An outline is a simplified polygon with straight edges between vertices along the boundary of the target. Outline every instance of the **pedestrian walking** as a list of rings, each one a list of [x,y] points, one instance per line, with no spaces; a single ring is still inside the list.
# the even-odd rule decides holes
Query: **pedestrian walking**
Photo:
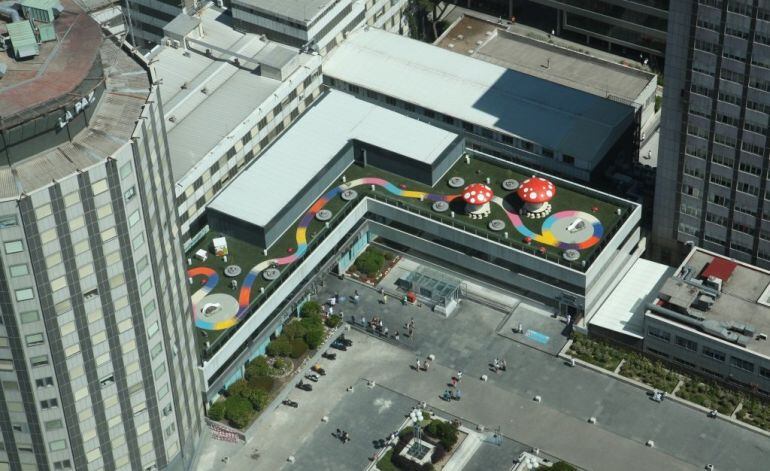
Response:
[[[380,319],[379,324],[380,329],[382,329],[384,325],[383,321],[381,320]]]
[[[458,370],[456,377],[457,377],[457,378],[459,382],[462,378],[463,374],[462,370]]]
[[[359,294],[358,290],[356,290],[355,289],[354,294],[356,297],[360,295]]]
[[[424,370],[427,372],[430,366],[430,363],[427,359],[424,363]]]
[[[365,328],[366,326],[366,319],[363,315],[361,318],[361,323]]]
[[[400,337],[399,336],[399,331],[396,331],[394,335],[394,339],[397,341],[399,341]]]
[[[387,304],[388,297],[387,294],[384,294],[383,297],[383,304]]]
[[[571,314],[567,314],[566,319],[566,323],[568,327],[569,325],[570,327],[572,318]]]
[[[389,330],[386,326],[384,329],[384,335],[387,339],[389,331]]]
[[[451,380],[452,387],[456,387],[457,383],[457,379],[456,377],[452,377]]]
[[[506,371],[507,369],[507,364],[505,360],[503,358],[501,361],[501,369],[502,371]]]
[[[416,361],[416,368],[419,373],[421,366],[421,362],[418,358]]]

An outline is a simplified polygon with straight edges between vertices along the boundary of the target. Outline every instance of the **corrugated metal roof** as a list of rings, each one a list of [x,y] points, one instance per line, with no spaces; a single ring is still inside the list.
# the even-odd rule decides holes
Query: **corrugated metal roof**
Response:
[[[326,75],[458,118],[464,121],[518,136],[546,147],[575,157],[592,167],[602,158],[633,119],[632,107],[443,49],[432,45],[373,28],[356,30],[328,56],[323,68]]]
[[[451,133],[337,91],[331,91],[314,105],[238,177],[212,201],[209,207],[223,213],[259,226],[264,226],[283,210],[304,186],[314,178],[350,140],[356,139],[421,162],[433,163],[458,135]]]
[[[18,58],[23,58],[36,55],[39,53],[39,49],[30,21],[24,20],[14,23],[8,24],[6,25],[14,51],[15,56]]]
[[[659,289],[662,285],[676,270],[672,267],[640,258],[634,264],[590,320],[589,323],[613,331],[639,338],[644,337],[643,322],[646,305],[657,297]]]

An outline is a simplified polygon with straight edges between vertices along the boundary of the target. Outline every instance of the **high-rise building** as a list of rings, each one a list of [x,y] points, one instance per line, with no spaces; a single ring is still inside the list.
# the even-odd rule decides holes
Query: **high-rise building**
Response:
[[[30,14],[34,21],[12,14],[0,17],[0,27],[11,33],[11,48],[0,53],[4,74],[0,80],[0,401],[0,469],[24,470],[75,469],[188,469],[201,431],[202,410],[201,387],[173,195],[173,183],[159,91],[143,58],[128,53],[128,48],[104,39],[98,25],[71,0],[62,0],[62,14],[56,9]]]
[[[766,268],[770,265],[770,207],[767,181],[770,165],[767,140],[770,110],[770,7],[765,2],[702,0],[696,2],[671,2],[661,134],[661,144],[656,185],[653,232],[654,255],[668,262],[680,258],[693,245]]]

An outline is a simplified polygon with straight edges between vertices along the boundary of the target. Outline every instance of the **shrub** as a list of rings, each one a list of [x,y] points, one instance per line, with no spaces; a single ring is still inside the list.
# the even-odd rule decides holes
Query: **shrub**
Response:
[[[439,445],[435,447],[433,453],[431,457],[431,463],[435,464],[440,461],[446,456],[447,452],[447,451],[440,443]]]
[[[451,450],[458,440],[458,432],[456,427],[452,424],[438,419],[434,419],[424,428],[427,434],[438,439],[441,445],[447,450]]]
[[[270,367],[265,356],[258,356],[249,362],[246,366],[245,371],[245,375],[247,379],[257,376],[267,376],[270,371]]]
[[[385,266],[386,260],[385,254],[370,248],[362,253],[355,261],[354,266],[357,271],[365,274],[369,277],[374,277]]]
[[[248,383],[250,387],[256,389],[268,392],[272,390],[274,383],[274,379],[269,376],[258,376],[250,379]]]
[[[552,470],[550,471],[577,471],[577,467],[576,469],[573,465],[563,461],[559,461],[554,463],[550,469]]]
[[[311,315],[316,315],[320,316],[323,311],[321,305],[316,301],[306,301],[301,307],[300,310],[300,314],[302,318],[313,316]]]
[[[268,391],[262,389],[256,388],[250,388],[248,391],[248,395],[243,397],[250,402],[252,406],[255,410],[260,411],[266,407],[269,402],[269,395]]]
[[[314,328],[313,330],[309,330],[305,336],[303,344],[311,349],[315,350],[323,343],[325,335],[323,328]]]
[[[307,328],[300,322],[293,321],[284,326],[283,332],[283,336],[284,335],[291,339],[303,338],[307,332]]]
[[[307,331],[320,328],[322,329],[323,325],[323,319],[321,314],[310,314],[300,320],[300,323],[303,327]]]
[[[281,358],[277,358],[274,363],[273,367],[273,373],[278,372],[283,372],[290,368],[291,366],[291,362],[285,359]]]
[[[334,328],[338,326],[339,326],[343,319],[339,316],[333,315],[327,318],[325,322],[326,326],[330,328]]]
[[[429,462],[421,465],[409,459],[402,456],[398,455],[394,453],[390,461],[400,470],[405,471],[433,471],[434,469],[433,464]]]
[[[275,339],[269,343],[266,349],[267,355],[272,357],[279,356],[288,356],[291,350],[291,345],[289,339],[285,336],[282,335]]]
[[[218,401],[213,404],[209,407],[208,416],[211,420],[219,421],[224,417],[225,411],[225,401]]]
[[[252,418],[254,411],[250,402],[241,396],[232,395],[225,400],[225,416],[232,426],[239,428],[244,428]]]
[[[227,390],[227,396],[237,396],[244,397],[247,395],[247,391],[254,388],[244,379],[240,379],[229,386]]]
[[[308,345],[303,339],[297,338],[299,339],[292,339],[290,342],[290,346],[289,357],[296,359],[301,358],[308,350]]]

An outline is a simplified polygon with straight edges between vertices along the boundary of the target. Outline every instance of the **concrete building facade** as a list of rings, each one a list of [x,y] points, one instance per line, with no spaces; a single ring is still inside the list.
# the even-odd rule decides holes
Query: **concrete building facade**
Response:
[[[693,244],[738,260],[764,267],[770,266],[770,198],[767,186],[770,150],[768,139],[770,99],[770,10],[763,2],[704,1],[671,3],[666,66],[666,92],[663,99],[660,154],[656,185],[653,232],[654,256],[665,261],[678,261]]]
[[[201,384],[176,216],[161,97],[143,58],[129,54],[129,48],[101,38],[100,27],[72,2],[64,0],[63,21],[75,21],[61,32],[61,44],[47,52],[35,79],[20,82],[10,73],[0,84],[0,110],[19,110],[2,124],[2,136],[13,136],[26,126],[51,126],[52,132],[66,133],[64,140],[49,140],[46,132],[32,138],[41,140],[35,152],[6,159],[0,166],[0,326],[0,468],[17,470],[80,469],[188,469],[202,432]],[[76,80],[100,76],[96,86],[77,95],[61,94],[48,83]],[[66,121],[86,117],[83,128],[69,135]],[[90,41],[75,40],[88,35]]]

